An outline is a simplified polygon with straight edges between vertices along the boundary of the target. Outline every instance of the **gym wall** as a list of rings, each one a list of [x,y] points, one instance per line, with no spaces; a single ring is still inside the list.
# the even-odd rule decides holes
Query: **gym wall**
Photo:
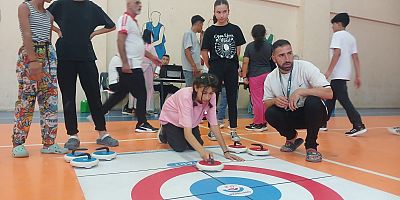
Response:
[[[282,38],[287,39],[292,43],[295,53],[301,58],[312,62],[325,72],[329,64],[329,46],[332,33],[330,19],[338,12],[348,12],[351,17],[351,22],[347,29],[357,38],[361,64],[362,86],[359,90],[354,89],[353,82],[348,83],[350,96],[356,107],[373,108],[400,108],[400,90],[396,87],[400,86],[400,71],[396,59],[400,54],[400,16],[398,12],[400,8],[400,1],[396,0],[323,0],[230,0],[230,21],[240,26],[248,42],[253,41],[250,32],[253,25],[263,23],[274,36],[274,40]],[[190,28],[190,17],[198,13],[206,19],[205,28],[213,14],[213,0],[142,0],[143,6],[142,13],[136,18],[141,26],[149,20],[149,16],[152,11],[157,11],[161,13],[160,22],[165,26],[166,48],[171,57],[171,63],[180,64],[181,40],[184,32]],[[22,42],[18,25],[17,8],[21,1],[0,1],[0,59],[0,85],[2,93],[0,97],[0,110],[13,110],[17,92],[17,85],[15,71],[16,53]],[[117,51],[116,44],[116,31],[108,34],[95,37],[93,41],[98,59],[99,72],[106,71],[108,62]],[[125,10],[125,0],[95,0],[110,16],[115,22]],[[240,88],[239,108],[246,108],[248,101],[248,92]],[[83,92],[78,85],[77,102],[85,98]],[[60,109],[62,109],[61,96],[60,97]],[[243,55],[245,45],[241,47]],[[53,35],[54,43],[57,36]]]

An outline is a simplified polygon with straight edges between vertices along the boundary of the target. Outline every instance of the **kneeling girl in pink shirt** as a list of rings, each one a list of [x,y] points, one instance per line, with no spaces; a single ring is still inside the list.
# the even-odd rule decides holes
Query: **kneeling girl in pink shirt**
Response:
[[[230,153],[229,152],[222,136],[217,122],[216,109],[216,96],[215,92],[218,86],[218,81],[215,75],[204,73],[197,77],[194,81],[192,87],[183,88],[168,98],[164,104],[159,119],[162,127],[159,132],[158,137],[160,142],[169,144],[174,151],[179,152],[185,151],[187,149],[196,150],[204,160],[206,160],[213,157],[212,153],[205,150],[199,129],[199,125],[203,118],[204,114],[209,122],[211,131],[215,134],[218,142],[222,149],[225,158],[233,160],[243,161],[243,159]]]

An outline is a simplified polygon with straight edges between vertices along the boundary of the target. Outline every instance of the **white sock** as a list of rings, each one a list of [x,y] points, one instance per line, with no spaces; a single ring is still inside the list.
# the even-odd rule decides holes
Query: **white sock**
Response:
[[[68,138],[73,138],[79,140],[79,138],[77,134],[73,135],[72,135]]]
[[[104,135],[100,138],[98,139],[102,140],[106,137],[110,135],[108,133]]]

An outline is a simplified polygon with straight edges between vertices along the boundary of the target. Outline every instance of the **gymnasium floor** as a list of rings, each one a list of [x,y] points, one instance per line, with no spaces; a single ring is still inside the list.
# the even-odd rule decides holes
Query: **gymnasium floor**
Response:
[[[272,128],[262,134],[245,131],[243,127],[251,122],[247,115],[241,115],[239,122],[239,131],[243,144],[260,143],[270,148],[271,156],[265,157],[255,157],[244,154],[239,155],[247,160],[243,162],[231,162],[222,158],[220,148],[216,148],[217,142],[208,141],[206,123],[202,124],[201,131],[208,150],[215,152],[216,159],[223,161],[227,169],[219,173],[208,173],[198,172],[191,164],[200,158],[195,152],[176,153],[168,150],[168,145],[159,144],[154,133],[135,133],[133,128],[135,124],[130,117],[123,117],[116,111],[107,116],[108,121],[108,131],[120,141],[120,146],[112,149],[120,154],[116,160],[101,162],[97,167],[90,169],[74,169],[59,155],[40,155],[41,146],[40,131],[37,121],[38,113],[34,113],[35,119],[26,145],[30,153],[30,158],[13,159],[11,153],[12,113],[0,113],[0,177],[0,200],[29,199],[67,199],[71,200],[80,199],[152,199],[294,199],[375,199],[379,200],[400,199],[400,137],[389,133],[386,128],[400,125],[400,111],[387,109],[389,110],[370,110],[362,111],[363,119],[368,129],[366,134],[353,138],[344,136],[344,132],[352,128],[347,118],[340,112],[328,123],[328,132],[320,132],[318,141],[320,145],[319,150],[323,155],[324,161],[320,163],[309,163],[305,161],[305,150],[303,145],[295,153],[283,153],[278,150],[285,140]],[[94,142],[97,136],[92,124],[82,115],[79,123],[81,146],[93,151],[97,146]],[[58,143],[63,144],[67,138],[64,125],[61,121],[59,127]],[[228,186],[228,196],[216,188]],[[232,194],[239,189],[245,188],[245,192]],[[299,130],[300,135],[304,138],[305,134],[304,130]],[[158,125],[157,120],[150,120],[153,125]],[[226,133],[226,143],[232,143]],[[229,133],[226,127],[222,132]]]

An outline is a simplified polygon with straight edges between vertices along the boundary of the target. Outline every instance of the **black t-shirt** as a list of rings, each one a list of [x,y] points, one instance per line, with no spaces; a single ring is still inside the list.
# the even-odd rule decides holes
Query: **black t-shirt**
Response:
[[[48,9],[54,17],[54,21],[57,23],[61,30],[63,37],[58,39],[56,43],[57,56],[59,60],[93,61],[97,59],[90,38],[90,36],[98,26],[103,26],[106,28],[112,28],[116,25],[100,7],[91,1],[87,0],[82,1],[64,0],[58,0],[51,4]]]
[[[224,26],[217,26],[213,25],[206,29],[203,40],[202,46],[202,50],[207,50],[210,52],[210,56],[209,63],[211,64],[214,62],[221,60],[228,60],[238,62],[238,58],[236,48],[238,46],[240,46],[246,43],[244,36],[240,28],[236,25],[229,23]]]
[[[243,56],[249,58],[248,72],[247,75],[249,77],[254,77],[258,76],[267,72],[271,72],[272,71],[270,63],[270,60],[272,52],[272,45],[270,44],[265,40],[260,47],[261,48],[257,51],[255,47],[255,43],[254,41],[250,43],[247,45]]]

